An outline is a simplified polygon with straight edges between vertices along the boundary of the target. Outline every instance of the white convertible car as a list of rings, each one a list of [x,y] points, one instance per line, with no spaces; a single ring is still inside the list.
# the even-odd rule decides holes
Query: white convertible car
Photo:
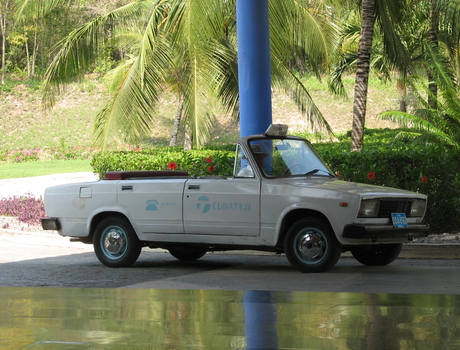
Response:
[[[333,268],[343,251],[350,251],[359,262],[368,265],[385,265],[391,263],[399,254],[403,243],[428,235],[428,226],[421,223],[425,213],[427,197],[422,194],[390,188],[340,181],[330,171],[306,139],[287,135],[287,125],[271,125],[264,134],[241,138],[237,143],[233,177],[191,177],[183,171],[135,171],[107,172],[102,181],[54,186],[46,189],[44,199],[47,218],[41,219],[44,230],[58,230],[60,234],[85,243],[92,243],[97,257],[105,266],[124,267],[132,265],[138,258],[143,247],[167,249],[176,259],[187,261],[199,259],[209,251],[242,250],[255,250],[285,253],[290,263],[302,272],[321,272]]]

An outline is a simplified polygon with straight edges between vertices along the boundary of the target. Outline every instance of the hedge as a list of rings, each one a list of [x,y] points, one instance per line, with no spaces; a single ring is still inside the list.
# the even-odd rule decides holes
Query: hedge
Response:
[[[97,153],[93,157],[91,164],[94,172],[102,178],[106,171],[146,170],[180,170],[187,171],[192,176],[215,175],[220,175],[231,176],[233,172],[233,163],[235,150],[235,146],[231,145],[217,149],[209,149],[185,151],[179,148],[159,148],[142,151],[124,151]]]
[[[368,149],[361,152],[337,152],[331,147],[320,146],[318,150],[329,167],[335,171],[339,178],[348,181],[367,183],[389,187],[393,187],[428,194],[428,206],[425,221],[430,225],[432,233],[460,231],[460,150],[450,150],[435,146],[413,147],[402,150],[376,149]]]
[[[460,230],[460,151],[431,146],[401,149],[369,148],[359,152],[346,152],[342,143],[327,143],[315,145],[318,151],[328,166],[341,179],[347,181],[366,183],[409,190],[423,193],[428,195],[428,206],[425,222],[431,226],[432,233],[452,232]],[[163,170],[174,169],[187,171],[193,176],[210,175],[208,174],[232,176],[235,145],[230,145],[216,149],[212,149],[185,151],[178,148],[160,148],[143,151],[127,151],[99,153],[93,157],[92,164],[95,173],[102,177],[106,171],[139,170]]]

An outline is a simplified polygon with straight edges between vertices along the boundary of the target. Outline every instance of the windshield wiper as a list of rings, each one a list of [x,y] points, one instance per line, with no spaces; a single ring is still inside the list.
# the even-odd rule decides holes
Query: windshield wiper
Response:
[[[310,171],[309,171],[303,175],[306,176],[311,176],[321,171],[326,173],[328,176],[329,177],[336,177],[328,171],[321,169],[314,169]]]

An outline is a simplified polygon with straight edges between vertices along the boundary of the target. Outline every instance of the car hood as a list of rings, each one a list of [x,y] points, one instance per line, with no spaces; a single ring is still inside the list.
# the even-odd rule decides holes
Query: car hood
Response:
[[[424,194],[393,188],[360,183],[343,181],[336,179],[330,179],[322,177],[311,177],[313,178],[301,179],[290,179],[289,181],[290,185],[298,187],[317,189],[325,191],[331,191],[360,196],[367,199],[388,197],[395,198],[401,197],[420,198],[425,199],[426,197]]]

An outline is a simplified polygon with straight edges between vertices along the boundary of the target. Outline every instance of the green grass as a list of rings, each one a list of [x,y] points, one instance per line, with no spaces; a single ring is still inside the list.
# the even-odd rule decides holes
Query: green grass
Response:
[[[26,83],[14,85],[10,91],[0,91],[0,151],[6,151],[26,149],[53,149],[65,144],[70,147],[90,147],[92,144],[93,120],[102,107],[106,98],[101,87],[96,88],[88,82],[71,84],[58,98],[55,108],[45,111],[41,102],[42,92]]]
[[[0,179],[6,179],[38,176],[62,173],[85,172],[92,171],[90,164],[90,160],[63,160],[41,161],[14,163],[0,163]]]

